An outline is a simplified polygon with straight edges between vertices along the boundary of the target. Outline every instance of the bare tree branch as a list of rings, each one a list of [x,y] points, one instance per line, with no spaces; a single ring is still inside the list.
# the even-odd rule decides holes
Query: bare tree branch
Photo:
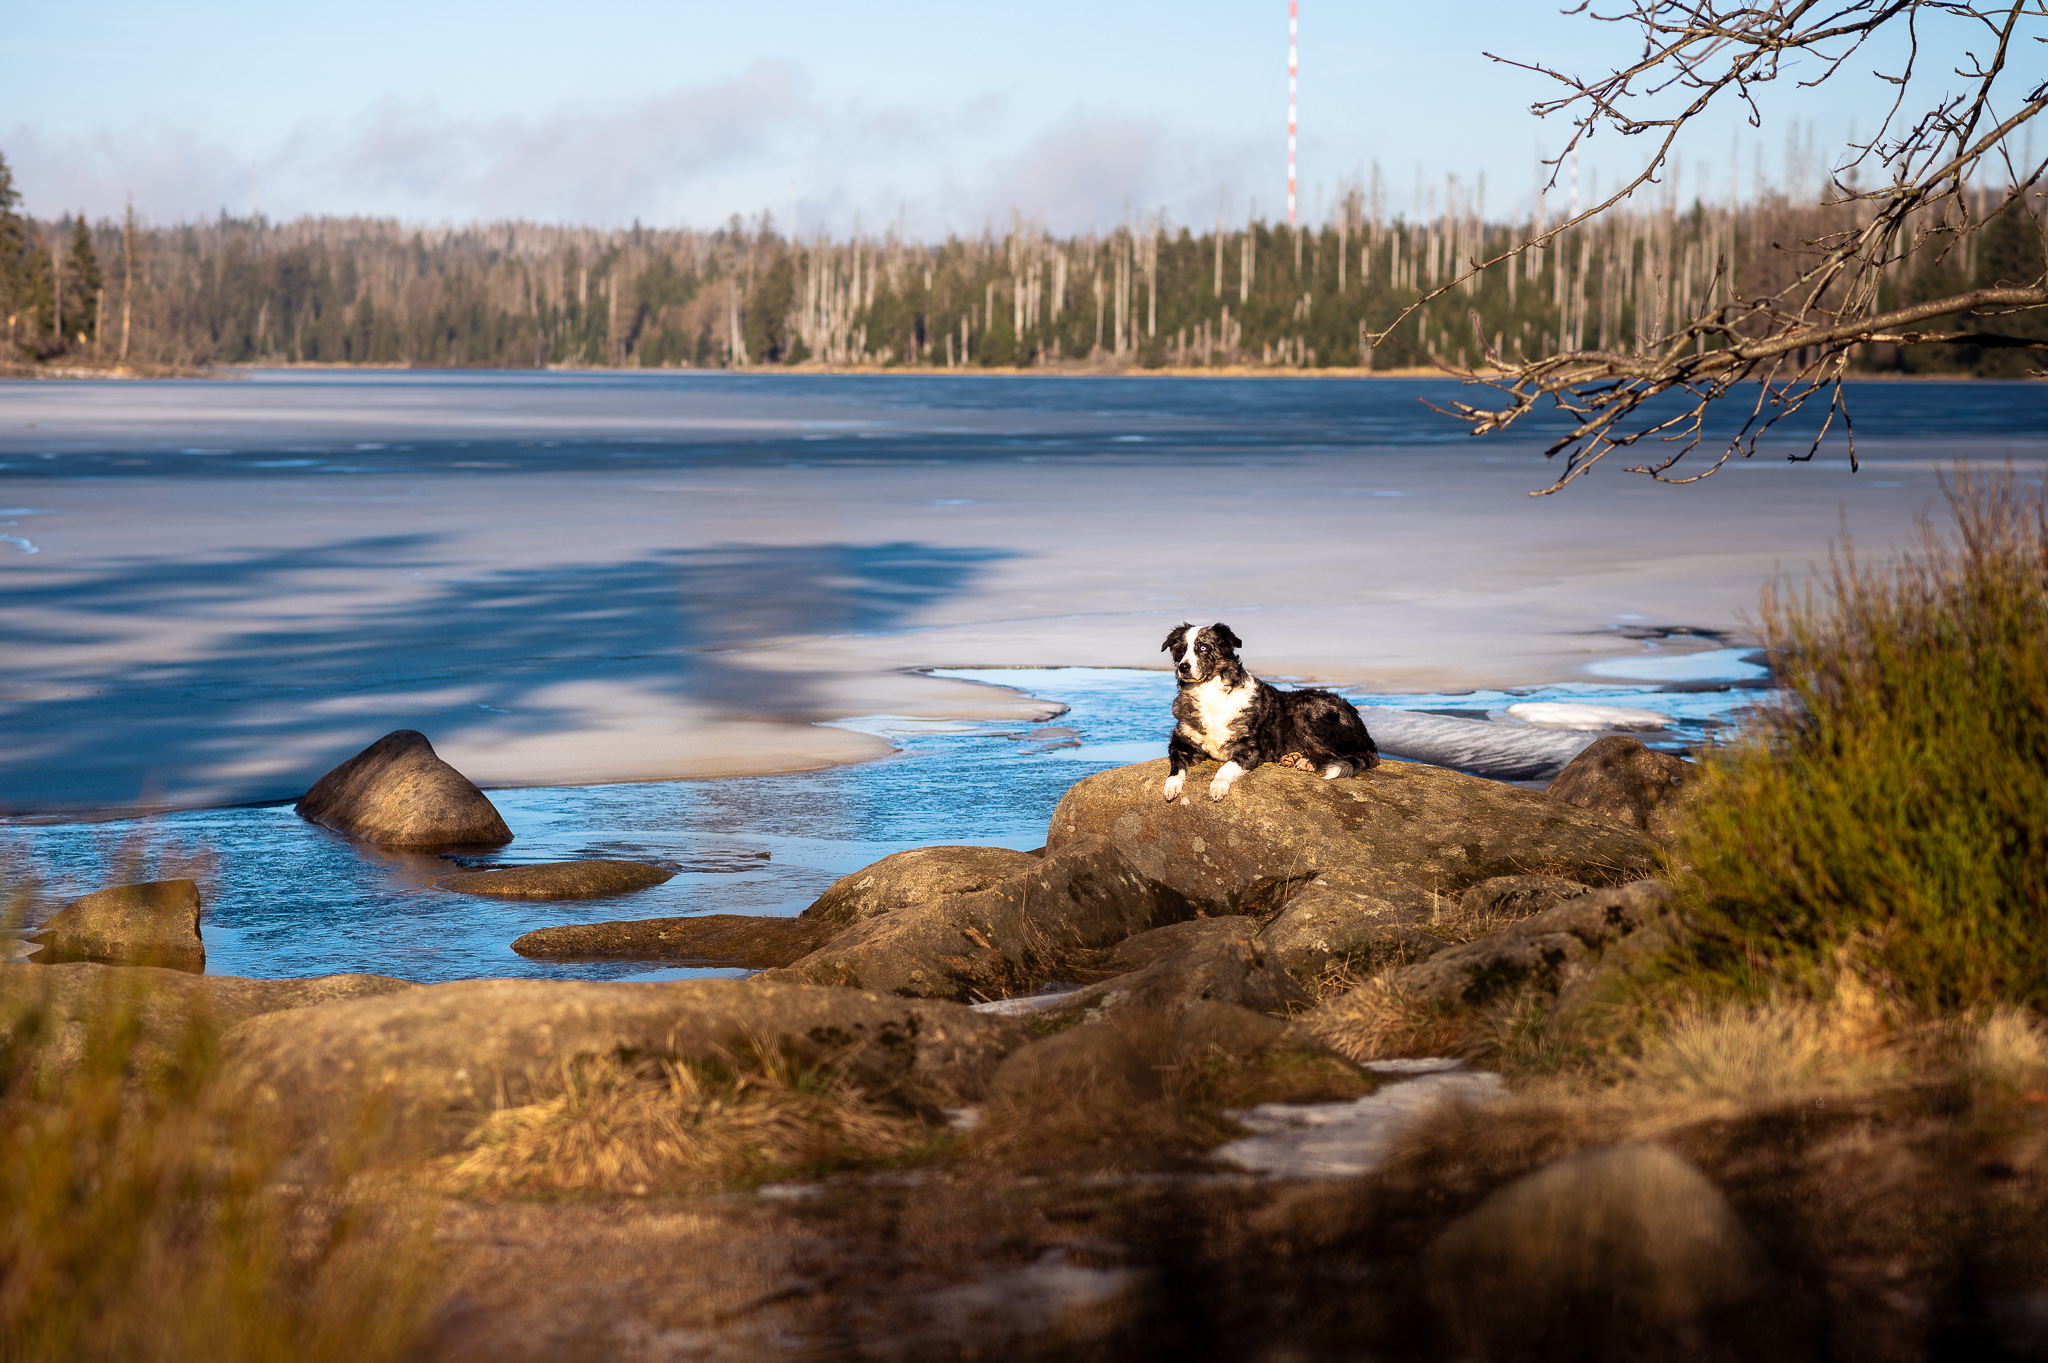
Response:
[[[1486,370],[1433,363],[1497,394],[1489,403],[1450,403],[1444,409],[1481,434],[1500,431],[1546,404],[1573,418],[1573,428],[1545,451],[1565,460],[1548,493],[1579,477],[1612,450],[1652,441],[1672,448],[1629,469],[1665,481],[1693,481],[1756,449],[1758,439],[1826,389],[1828,408],[1820,439],[1840,420],[1856,460],[1842,383],[1852,354],[1862,345],[1944,343],[2039,350],[2044,343],[2023,332],[1968,324],[1993,310],[2006,319],[2048,308],[2048,276],[2004,281],[1883,308],[1880,301],[1904,279],[1925,279],[1961,245],[2005,214],[2019,213],[2040,230],[2039,186],[2048,165],[2014,160],[2014,133],[2048,108],[2048,80],[2014,62],[2017,46],[2048,43],[2048,0],[1981,5],[1944,0],[1626,0],[1612,13],[1595,12],[1589,0],[1566,13],[1639,29],[1638,58],[1592,80],[1489,52],[1493,60],[1543,75],[1563,88],[1531,111],[1570,116],[1573,130],[1551,173],[1599,128],[1656,141],[1644,169],[1601,203],[1553,225],[1542,224],[1491,258],[1462,261],[1447,280],[1418,295],[1369,341],[1381,345],[1417,311],[1493,268],[1517,269],[1526,254],[1574,239],[1665,171],[1682,132],[1711,107],[1732,100],[1760,127],[1757,88],[1781,78],[1797,55],[1819,70],[1795,84],[1809,88],[1836,77],[1882,28],[1903,27],[1907,41],[1902,68],[1876,74],[1896,89],[1879,131],[1834,169],[1814,234],[1772,247],[1795,266],[1788,276],[1744,296],[1726,254],[1715,260],[1712,285],[1688,317],[1665,330],[1638,328],[1637,350],[1565,348],[1531,359],[1478,339]],[[1924,53],[1922,27],[1935,22],[1979,30],[1990,44],[1950,73],[1963,85],[1912,116],[1905,109]],[[1757,386],[1741,429],[1703,473],[1671,477],[1674,467],[1703,443],[1705,412],[1744,383]],[[2003,116],[1993,102],[2023,69],[2027,88]],[[1858,189],[1859,170],[1873,162],[1886,173],[1879,188]],[[1672,93],[1686,97],[1674,113],[1639,112]],[[1678,413],[1645,406],[1666,393],[1680,400]],[[2004,170],[2005,190],[1982,188],[1993,167]],[[1940,319],[1951,325],[1924,331],[1915,325]]]

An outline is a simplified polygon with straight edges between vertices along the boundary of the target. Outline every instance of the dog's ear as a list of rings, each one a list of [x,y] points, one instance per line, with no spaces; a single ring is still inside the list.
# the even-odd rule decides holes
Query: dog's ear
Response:
[[[1218,622],[1212,628],[1212,636],[1219,642],[1233,649],[1241,647],[1242,642],[1225,624]]]
[[[1168,633],[1160,651],[1171,653],[1178,651],[1182,645],[1186,635],[1191,626],[1184,623]]]

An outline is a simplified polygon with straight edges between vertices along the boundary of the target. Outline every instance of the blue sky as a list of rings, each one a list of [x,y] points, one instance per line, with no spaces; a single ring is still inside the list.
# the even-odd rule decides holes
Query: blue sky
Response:
[[[511,217],[587,223],[709,226],[765,210],[805,231],[896,226],[920,238],[1007,222],[1013,209],[1062,232],[1109,226],[1131,211],[1197,224],[1284,212],[1286,1],[1045,0],[1019,8],[894,0],[877,4],[440,3],[364,0],[348,5],[110,3],[21,7],[9,17],[0,142],[31,212],[116,214],[128,197],[158,223],[228,212],[374,214],[430,223]],[[1426,5],[1302,0],[1301,157],[1305,217],[1380,165],[1390,212],[1432,206],[1453,174],[1468,195],[1484,174],[1489,217],[1528,207],[1539,152],[1555,153],[1565,130],[1528,115],[1543,79],[1487,61],[1486,49],[1586,70],[1630,55],[1625,33],[1540,3],[1476,0]],[[1685,196],[1726,197],[1736,150],[1739,189],[1784,177],[1788,134],[1808,127],[1825,155],[1856,122],[1875,127],[1874,53],[1836,87],[1775,97],[1760,131],[1712,118],[1686,146]],[[1581,164],[1585,191],[1640,164],[1640,142],[1601,135]]]

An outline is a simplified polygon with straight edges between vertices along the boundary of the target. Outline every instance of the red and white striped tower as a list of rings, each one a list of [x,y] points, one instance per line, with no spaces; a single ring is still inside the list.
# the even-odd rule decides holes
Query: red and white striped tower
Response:
[[[1298,0],[1289,0],[1288,88],[1287,167],[1287,210],[1289,227],[1293,228],[1296,222],[1297,70],[1298,44]]]

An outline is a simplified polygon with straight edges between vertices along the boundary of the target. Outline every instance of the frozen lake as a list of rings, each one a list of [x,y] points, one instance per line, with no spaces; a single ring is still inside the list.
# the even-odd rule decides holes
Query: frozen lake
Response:
[[[1762,581],[1819,560],[1845,523],[1872,554],[1908,534],[1955,460],[2035,470],[2048,455],[2048,385],[1879,382],[1854,386],[1863,472],[1835,454],[1788,466],[1789,441],[1700,485],[1672,489],[1604,470],[1549,499],[1540,428],[1477,443],[1418,401],[1458,396],[1454,383],[1398,380],[1238,380],[266,371],[215,383],[0,382],[0,812],[9,875],[36,874],[68,894],[199,858],[212,968],[257,976],[369,970],[424,979],[523,973],[633,974],[629,967],[534,967],[505,947],[542,923],[688,912],[795,912],[836,876],[898,848],[948,840],[1035,847],[1059,792],[1088,770],[1157,753],[1170,692],[1157,644],[1181,620],[1231,622],[1254,670],[1471,720],[1526,699],[1575,699],[1676,713],[1697,740],[1755,693],[1660,690],[1671,631],[1703,631],[1680,651],[1736,641]],[[399,727],[418,728],[497,800],[518,836],[501,860],[634,855],[683,868],[668,885],[614,904],[508,905],[425,889],[446,862],[378,856],[298,822],[285,804],[336,762]],[[140,826],[117,816],[141,806],[176,810]]]

